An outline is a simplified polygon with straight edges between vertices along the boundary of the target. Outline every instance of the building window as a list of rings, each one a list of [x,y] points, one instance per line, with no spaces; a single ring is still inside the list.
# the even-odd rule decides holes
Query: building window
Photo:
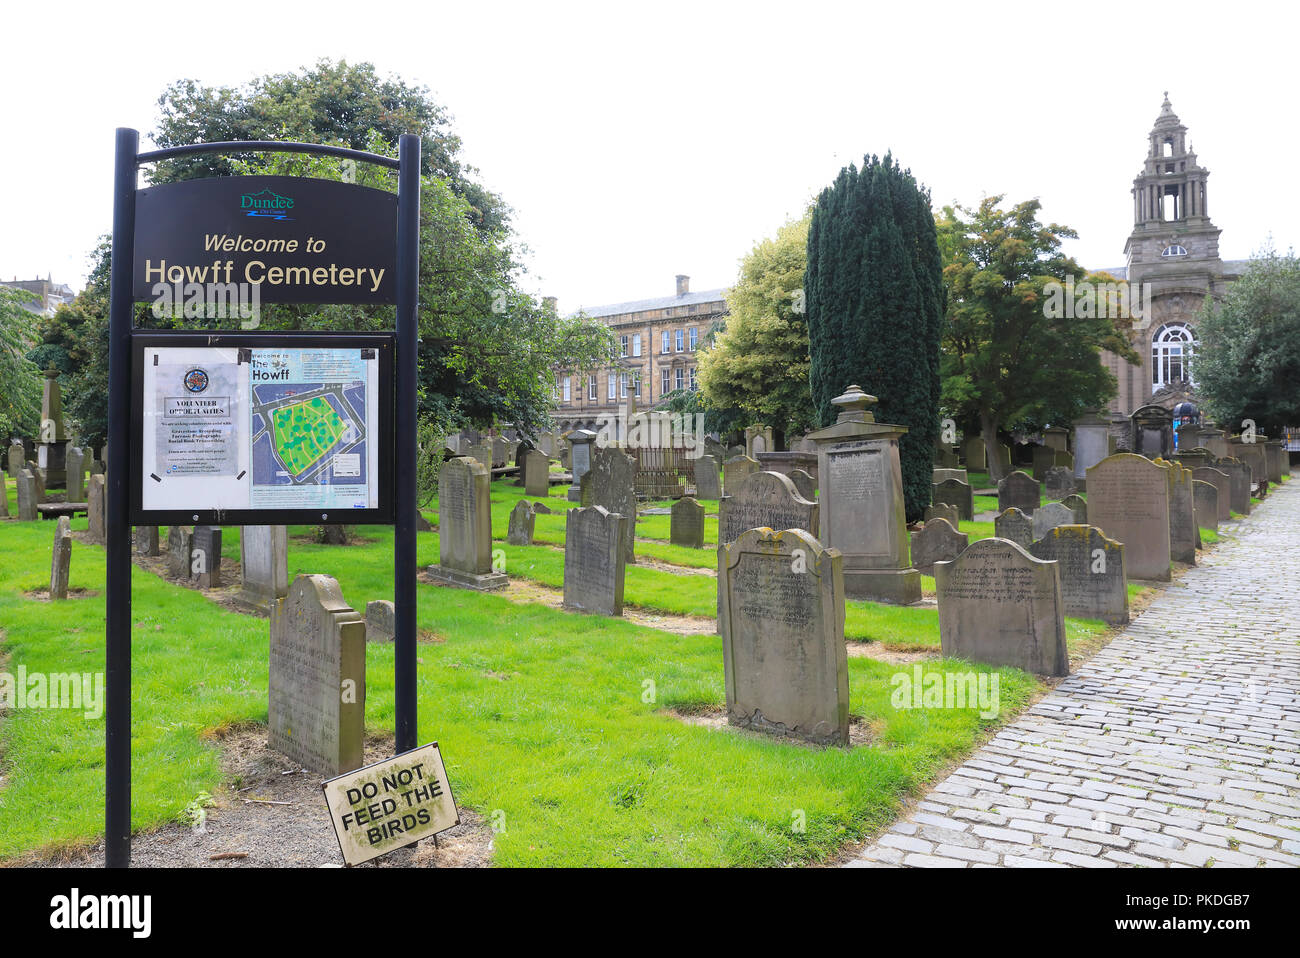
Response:
[[[697,391],[697,367],[691,367],[689,373],[690,391]]]
[[[661,397],[668,394],[671,390],[670,379],[671,373],[670,369],[665,367],[661,369]],[[664,334],[666,340],[668,333]]]
[[[684,388],[684,367],[678,367],[675,371],[675,387],[678,391]]]
[[[614,400],[617,398],[616,389],[616,375],[613,371],[608,374],[608,400]]]
[[[698,329],[695,327],[691,327],[688,332],[689,350],[694,352],[697,348],[698,340]]]
[[[639,399],[641,396],[641,381],[642,375],[640,371],[635,371],[632,375],[632,385],[633,395]]]
[[[571,377],[566,375],[561,379],[562,391],[562,398],[565,403],[571,401]]]
[[[1191,328],[1184,323],[1171,323],[1161,327],[1153,337],[1151,357],[1152,379],[1152,392],[1173,383],[1186,382],[1193,385],[1190,375],[1190,362],[1196,345]]]
[[[683,351],[683,330],[678,328],[675,332],[675,351],[679,352]]]
[[[589,376],[588,391],[588,398],[591,402],[597,400],[598,396],[598,388],[597,377],[594,373]]]
[[[670,331],[664,330],[661,335],[661,353],[666,354],[670,352]]]
[[[628,394],[628,374],[623,372],[620,376],[620,398],[626,398]]]
[[[628,355],[629,341],[629,337],[623,334],[620,338],[620,343],[621,347],[620,356],[625,357]]]
[[[1188,252],[1185,247],[1178,245],[1171,245],[1164,248],[1161,253],[1161,257],[1172,257],[1187,256]]]
[[[558,402],[561,395],[561,377],[559,373],[555,373],[555,377],[554,392],[553,390],[554,401]]]
[[[637,357],[641,356],[641,334],[634,334],[632,337],[632,356]]]

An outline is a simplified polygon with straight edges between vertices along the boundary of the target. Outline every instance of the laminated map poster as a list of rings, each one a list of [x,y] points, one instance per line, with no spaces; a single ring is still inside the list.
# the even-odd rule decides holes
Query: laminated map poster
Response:
[[[378,396],[378,362],[375,349],[323,348],[149,347],[144,354],[143,509],[247,510],[376,508],[378,500],[377,444],[374,440]]]

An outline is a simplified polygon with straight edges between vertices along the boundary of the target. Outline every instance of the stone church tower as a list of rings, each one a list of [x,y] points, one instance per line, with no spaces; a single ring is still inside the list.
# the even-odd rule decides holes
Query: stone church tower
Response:
[[[1218,255],[1219,229],[1210,221],[1207,190],[1209,171],[1200,164],[1166,94],[1159,115],[1149,135],[1148,153],[1132,188],[1134,226],[1125,246],[1126,267],[1118,272],[1142,294],[1134,301],[1151,303],[1150,314],[1133,320],[1133,347],[1144,359],[1141,367],[1131,365],[1109,352],[1102,352],[1103,361],[1118,380],[1118,394],[1109,407],[1112,413],[1127,416],[1141,406],[1153,403],[1171,408],[1183,400],[1197,401],[1187,362],[1196,349],[1195,316],[1207,295],[1219,297],[1244,264],[1223,262]]]

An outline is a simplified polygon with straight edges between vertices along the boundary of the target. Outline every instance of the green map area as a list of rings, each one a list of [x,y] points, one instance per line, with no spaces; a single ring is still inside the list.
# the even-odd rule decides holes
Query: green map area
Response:
[[[324,397],[316,397],[307,401],[276,409],[271,414],[274,446],[277,454],[292,476],[297,476],[311,468],[338,442],[345,432],[345,425],[334,407]]]

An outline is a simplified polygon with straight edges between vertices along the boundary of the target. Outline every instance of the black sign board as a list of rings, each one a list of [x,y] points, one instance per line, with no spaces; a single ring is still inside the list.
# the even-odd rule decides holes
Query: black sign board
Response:
[[[398,203],[396,194],[337,181],[284,176],[244,176],[190,180],[150,187],[137,192],[133,295],[136,301],[156,300],[162,292],[157,285],[212,284],[256,284],[261,303],[391,304],[396,302],[396,231]]]

